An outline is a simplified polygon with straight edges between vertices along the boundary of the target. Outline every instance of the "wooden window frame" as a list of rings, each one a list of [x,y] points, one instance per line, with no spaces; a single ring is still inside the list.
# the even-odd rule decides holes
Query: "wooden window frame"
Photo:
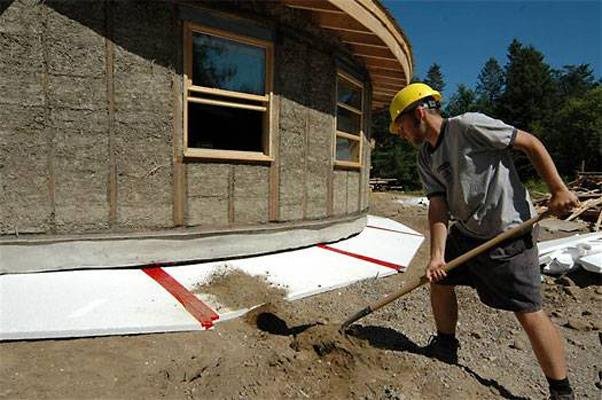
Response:
[[[228,160],[250,162],[273,162],[272,140],[273,122],[272,114],[273,106],[273,43],[198,24],[193,22],[185,21],[183,31],[184,57],[183,130],[183,149],[184,157],[191,159],[218,160]],[[192,79],[193,57],[193,45],[192,36],[196,32],[238,42],[247,45],[264,48],[266,59],[264,83],[265,95],[257,95],[221,89],[193,85]],[[262,142],[263,152],[212,149],[188,148],[188,108],[189,102],[253,110],[264,112]],[[200,97],[204,94],[211,96],[206,98]],[[216,100],[214,96],[219,96],[221,100]],[[197,96],[190,96],[191,92]]]
[[[360,169],[363,165],[363,146],[364,118],[364,114],[363,110],[364,106],[364,85],[358,80],[346,73],[339,70],[337,71],[336,90],[336,100],[337,98],[335,114],[335,134],[333,150],[333,154],[334,166],[339,168]],[[360,116],[360,129],[358,135],[356,135],[337,130],[338,107],[341,107]],[[339,160],[336,157],[336,144],[337,138],[342,138],[357,141],[359,144],[359,162]],[[339,78],[360,89],[360,98],[361,100],[360,109],[338,102]]]

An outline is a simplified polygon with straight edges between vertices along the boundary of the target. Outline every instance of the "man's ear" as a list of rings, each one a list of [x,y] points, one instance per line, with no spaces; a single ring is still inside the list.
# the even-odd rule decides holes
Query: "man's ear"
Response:
[[[426,111],[424,107],[419,106],[417,107],[416,107],[414,111],[414,115],[417,121],[421,121],[425,119],[426,115]]]

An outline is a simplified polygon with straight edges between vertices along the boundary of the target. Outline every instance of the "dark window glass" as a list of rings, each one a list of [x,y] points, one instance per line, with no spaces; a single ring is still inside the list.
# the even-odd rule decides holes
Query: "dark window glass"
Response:
[[[336,159],[340,161],[346,161],[359,162],[359,142],[354,140],[346,139],[348,138],[337,137],[336,142]]]
[[[361,91],[358,87],[339,77],[338,80],[338,102],[343,103],[350,106],[355,108],[361,111]]]
[[[188,102],[188,148],[195,148],[263,152],[262,136],[264,112],[228,107],[208,105]]]
[[[337,107],[337,130],[356,135],[359,135],[360,131],[361,117],[360,115],[346,109],[342,107]]]
[[[193,75],[192,80],[194,85],[260,95],[265,95],[265,79],[266,57],[264,48],[249,45],[230,40],[201,33],[193,32]]]

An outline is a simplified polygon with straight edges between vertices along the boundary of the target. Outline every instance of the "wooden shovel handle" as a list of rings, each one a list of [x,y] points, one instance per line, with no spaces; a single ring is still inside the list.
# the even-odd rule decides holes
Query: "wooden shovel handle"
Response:
[[[524,234],[535,224],[552,214],[546,210],[545,212],[526,221],[515,227],[503,232],[497,236],[449,262],[442,268],[447,272],[455,268],[473,258],[496,246],[507,239]],[[355,314],[342,324],[342,330],[345,330],[349,325],[363,317],[370,314],[395,300],[428,282],[428,280],[425,273],[420,278],[408,281],[401,289],[388,295],[382,299],[375,302],[369,305]]]

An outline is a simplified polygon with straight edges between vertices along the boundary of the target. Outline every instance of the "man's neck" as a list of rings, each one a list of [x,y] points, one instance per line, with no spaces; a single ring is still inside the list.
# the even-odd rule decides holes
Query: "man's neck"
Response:
[[[441,132],[443,124],[443,118],[438,115],[432,115],[427,118],[427,132],[426,139],[431,146],[435,147],[442,132]]]

